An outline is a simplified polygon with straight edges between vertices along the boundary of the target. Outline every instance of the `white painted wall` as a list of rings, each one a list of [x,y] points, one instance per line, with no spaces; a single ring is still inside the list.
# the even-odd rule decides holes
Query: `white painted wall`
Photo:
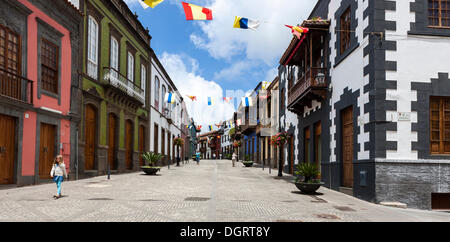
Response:
[[[411,131],[412,123],[417,123],[417,113],[411,111],[411,102],[417,101],[417,93],[411,89],[411,82],[419,82],[430,83],[432,78],[438,78],[438,72],[443,72],[450,73],[450,64],[447,60],[450,55],[450,38],[442,37],[415,36],[407,34],[410,29],[410,23],[415,21],[415,13],[410,11],[410,3],[416,1],[412,0],[396,0],[396,11],[386,11],[386,20],[397,21],[397,26],[396,31],[386,31],[386,40],[397,41],[397,51],[387,51],[386,56],[387,61],[397,61],[397,71],[387,71],[386,76],[387,80],[397,80],[397,90],[387,90],[387,100],[392,100],[397,102],[397,110],[386,112],[386,118],[397,123],[397,131],[387,131],[387,140],[397,142],[397,151],[387,151],[387,159],[415,160],[418,159],[417,151],[412,150],[412,142],[417,142],[417,132]],[[398,112],[404,112],[411,113],[411,121],[397,121]]]

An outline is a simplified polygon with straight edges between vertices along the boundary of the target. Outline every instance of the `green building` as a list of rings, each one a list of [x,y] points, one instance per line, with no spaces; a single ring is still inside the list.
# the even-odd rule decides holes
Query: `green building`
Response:
[[[143,151],[149,150],[149,105],[147,97],[150,91],[150,38],[149,31],[145,29],[123,0],[80,0],[80,9],[84,14],[84,27],[82,33],[83,45],[80,62],[82,67],[80,80],[79,101],[77,105],[80,105],[78,139],[79,143],[77,173],[81,178],[106,174],[109,170],[113,173],[119,173],[138,170],[143,161],[140,155]]]

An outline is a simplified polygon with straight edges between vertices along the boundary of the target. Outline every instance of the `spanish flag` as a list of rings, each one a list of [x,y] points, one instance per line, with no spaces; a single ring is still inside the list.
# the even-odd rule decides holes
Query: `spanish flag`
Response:
[[[183,7],[185,12],[186,18],[186,20],[211,20],[213,19],[212,15],[212,11],[209,9],[205,8],[195,5],[184,2],[182,2]]]
[[[146,9],[149,7],[153,8],[157,6],[159,4],[165,0],[139,0],[140,3],[143,8]]]
[[[260,22],[258,21],[252,20],[247,18],[237,17],[236,15],[234,25],[233,27],[236,28],[247,29],[251,29],[255,30],[260,26]]]

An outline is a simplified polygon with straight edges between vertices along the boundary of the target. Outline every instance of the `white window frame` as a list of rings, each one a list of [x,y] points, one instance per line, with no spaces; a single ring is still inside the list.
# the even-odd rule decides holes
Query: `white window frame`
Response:
[[[99,42],[98,44],[99,36],[99,27],[98,23],[93,16],[89,16],[88,21],[88,43],[87,64],[87,74],[91,77],[95,79],[99,78],[98,77],[98,56]]]
[[[128,80],[129,80],[134,83],[134,55],[130,52],[128,52],[128,71],[127,76]]]

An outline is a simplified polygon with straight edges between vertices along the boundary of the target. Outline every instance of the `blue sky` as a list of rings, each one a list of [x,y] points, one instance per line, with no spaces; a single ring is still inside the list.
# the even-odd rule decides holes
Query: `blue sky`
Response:
[[[166,0],[154,8],[143,9],[136,0],[125,0],[133,12],[137,12],[139,19],[145,27],[149,28],[152,39],[151,45],[158,57],[161,61],[182,95],[194,95],[201,96],[205,93],[213,93],[218,101],[225,96],[227,90],[241,90],[245,92],[255,88],[260,81],[271,81],[277,76],[278,61],[292,38],[291,31],[282,24],[296,25],[300,23],[307,17],[317,1],[313,0],[190,0],[186,2],[210,8],[213,12],[213,21],[186,21],[180,0]],[[232,105],[216,105],[214,112],[209,112],[201,101],[196,104],[197,110],[187,101],[189,114],[200,124],[207,125],[229,119],[237,105],[237,101]],[[233,29],[234,16],[244,17],[267,22],[262,24],[258,31]],[[189,76],[191,80],[187,81],[185,76]]]

